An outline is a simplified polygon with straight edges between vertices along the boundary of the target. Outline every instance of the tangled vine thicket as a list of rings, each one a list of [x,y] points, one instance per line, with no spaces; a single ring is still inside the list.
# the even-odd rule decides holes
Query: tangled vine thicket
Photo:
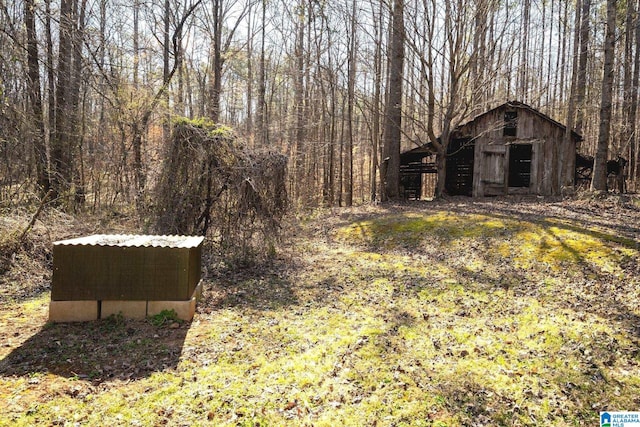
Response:
[[[286,188],[286,174],[287,158],[283,155],[266,151],[250,151],[239,146],[231,129],[209,123],[185,121],[176,123],[155,190],[154,231],[163,234],[195,234],[208,236],[230,260],[244,259],[272,254],[275,242],[279,239],[282,221],[288,207],[288,200]]]

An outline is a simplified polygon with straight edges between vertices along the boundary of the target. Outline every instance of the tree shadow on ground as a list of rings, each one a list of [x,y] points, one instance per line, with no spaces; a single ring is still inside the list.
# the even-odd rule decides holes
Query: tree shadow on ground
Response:
[[[435,389],[443,397],[445,412],[458,415],[458,422],[463,426],[511,426],[515,425],[534,426],[553,424],[571,425],[575,423],[590,425],[597,416],[596,409],[592,409],[590,405],[600,409],[597,394],[589,393],[572,383],[550,383],[542,379],[533,381],[536,385],[531,384],[522,388],[522,397],[517,398],[507,392],[486,385],[481,378],[453,378],[442,383]],[[585,383],[591,381],[591,372],[585,371],[579,373]],[[544,401],[548,402],[548,411],[540,410]],[[600,381],[598,385],[608,389],[613,387],[608,387],[604,381]]]
[[[517,206],[504,205],[493,207],[491,212],[478,212],[488,216],[505,219],[518,219],[542,226],[547,237],[557,243],[571,257],[567,262],[576,266],[582,271],[581,277],[566,277],[563,270],[549,274],[565,281],[568,289],[564,289],[552,299],[545,302],[561,309],[580,311],[593,314],[616,322],[636,339],[640,339],[640,316],[631,307],[637,306],[635,287],[629,280],[606,271],[587,259],[584,253],[566,242],[553,231],[552,226],[588,236],[604,243],[611,243],[631,249],[640,250],[640,227],[636,227],[637,221],[626,223],[609,222],[601,217],[573,219],[558,213],[539,214],[518,210]],[[535,287],[539,285],[530,279],[527,271],[510,268],[509,275],[515,291],[525,295],[537,297]],[[631,259],[618,263],[626,277],[638,277],[638,264]],[[625,205],[624,210],[638,210]],[[461,276],[467,275],[465,271],[459,270]],[[484,278],[487,283],[491,283],[491,278]],[[576,222],[568,224],[567,219]]]
[[[485,236],[473,229],[471,235],[476,237],[474,243],[466,248],[475,252],[475,259],[486,263],[483,267],[466,268],[464,258],[458,254],[448,253],[447,245],[455,236],[449,236],[437,227],[424,232],[422,237],[401,245],[396,242],[393,250],[402,254],[416,254],[432,263],[436,271],[445,267],[451,270],[451,276],[466,288],[483,291],[501,289],[515,296],[529,296],[560,309],[588,313],[614,321],[636,338],[640,338],[640,315],[633,308],[635,300],[628,301],[627,295],[637,296],[633,281],[623,278],[636,277],[640,271],[633,257],[618,260],[623,276],[607,271],[589,259],[587,255],[554,231],[554,227],[583,235],[608,244],[638,250],[640,246],[640,228],[635,221],[619,221],[623,217],[637,218],[638,209],[629,204],[617,208],[610,216],[598,215],[599,211],[581,205],[579,200],[567,206],[541,202],[536,199],[513,202],[506,199],[501,201],[465,198],[451,202],[416,202],[408,204],[386,206],[382,210],[389,213],[412,212],[426,215],[442,212],[451,212],[462,215],[479,215],[500,220],[517,220],[540,226],[543,236],[539,252],[548,255],[557,265],[555,270],[541,262],[533,263],[527,267],[518,267],[509,256],[498,256],[495,246],[496,238],[510,239],[519,228],[492,231]],[[367,251],[383,253],[388,251],[384,239],[377,239],[375,235],[362,241],[361,247]],[[427,240],[437,238],[439,247],[446,250],[441,253],[434,252],[429,245],[421,245],[421,239]],[[427,277],[403,277],[411,282],[427,283],[436,289],[440,286]],[[541,288],[545,279],[553,279],[558,287],[553,295],[544,294],[552,291]],[[547,240],[560,250],[560,257],[543,246]],[[534,251],[529,255],[534,262],[540,254]],[[580,215],[572,216],[572,212],[583,209]],[[354,218],[352,223],[357,225],[361,218]],[[519,256],[526,262],[526,253]],[[465,240],[463,235],[454,238]],[[382,236],[386,231],[381,228]]]
[[[297,304],[298,298],[290,278],[295,276],[291,273],[298,269],[296,260],[286,259],[280,259],[267,264],[260,264],[234,270],[219,270],[208,275],[205,282],[205,291],[202,299],[198,304],[197,309],[199,313],[208,313],[225,308],[243,308],[257,310],[272,310]]]
[[[76,378],[91,381],[96,384],[114,380],[135,380],[147,377],[155,372],[177,368],[185,339],[190,326],[189,322],[169,322],[159,326],[152,325],[149,321],[131,320],[115,317],[111,317],[103,320],[86,322],[47,324],[17,348],[0,361],[0,376],[31,376],[35,374],[48,373],[68,378]]]
[[[636,241],[635,245],[625,241],[618,242],[635,248],[639,248],[640,229],[637,220],[639,208],[622,196],[615,197],[611,200],[600,202],[594,202],[574,200],[565,205],[546,202],[533,197],[515,201],[511,200],[475,199],[457,200],[461,203],[436,203],[429,206],[428,202],[423,202],[422,207],[426,208],[431,207],[439,209],[446,209],[456,213],[493,215],[497,217],[522,220],[547,225],[558,225],[555,221],[562,221],[561,226],[575,231],[584,233],[596,238],[607,238],[611,240],[631,239]],[[536,208],[542,204],[546,208],[541,211]],[[575,221],[575,225],[568,225],[567,220]]]

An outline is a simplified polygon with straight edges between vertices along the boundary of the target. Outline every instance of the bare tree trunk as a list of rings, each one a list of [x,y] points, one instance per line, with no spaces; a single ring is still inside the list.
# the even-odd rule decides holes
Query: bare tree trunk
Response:
[[[170,57],[171,52],[170,48],[171,41],[170,28],[171,7],[170,0],[165,0],[164,3],[163,26],[163,81],[167,81],[170,70]],[[164,92],[164,101],[166,105],[166,113],[162,125],[163,143],[166,143],[170,137],[170,111],[169,107],[170,99],[169,92],[168,90]],[[179,70],[179,60],[176,56],[174,60],[176,64],[176,70]],[[139,182],[136,191],[140,192],[144,186]],[[136,171],[138,166],[142,167],[142,163],[141,165],[136,165]],[[136,156],[136,158],[141,158],[141,156]],[[141,147],[136,148],[141,150]]]
[[[523,13],[523,20],[521,28],[522,39],[520,49],[519,74],[518,92],[520,100],[524,102],[528,102],[529,85],[528,78],[529,80],[528,66],[529,68],[528,60],[529,46],[530,18],[531,0],[524,0],[524,4],[522,9]]]
[[[175,60],[177,64],[177,90],[175,94],[175,98],[173,111],[180,116],[185,116],[184,83],[185,66],[184,55],[184,50],[180,48],[177,56]],[[170,138],[171,132],[171,119],[170,112],[172,111],[169,107],[167,110],[167,119],[168,135]],[[183,41],[183,32],[181,29],[177,34],[177,43],[182,47]],[[186,9],[186,4],[184,6]]]
[[[604,70],[602,84],[602,89],[599,131],[591,186],[591,190],[599,190],[603,191],[607,189],[607,172],[606,165],[608,154],[608,149],[612,111],[612,97],[613,91],[614,69],[616,17],[617,0],[607,0],[607,23],[604,50]]]
[[[147,124],[143,114],[142,123],[135,120],[132,125],[133,170],[135,181],[136,200],[138,200],[146,186],[146,176],[144,169],[142,154],[143,134],[146,130]],[[133,78],[134,88],[137,89],[139,84],[138,77],[139,53],[139,0],[135,0],[134,5],[134,63]],[[168,15],[169,7],[168,0],[165,0],[164,7],[164,35],[163,58],[163,78],[166,79],[169,71],[169,24]],[[168,132],[167,128],[163,124],[163,138],[166,142]],[[126,155],[126,148],[123,152],[123,163]]]
[[[304,70],[303,79],[302,119],[300,128],[302,129],[302,137],[306,141],[309,137],[306,123],[310,123],[310,115],[312,111],[312,98],[311,93],[312,89],[311,80],[311,71],[312,31],[314,24],[315,17],[311,2],[307,0],[306,15],[306,35],[305,33],[306,49],[301,50],[307,54],[303,54],[302,69]],[[305,144],[304,151],[304,161],[305,159],[303,187],[309,190],[306,195],[306,200],[311,200],[315,195],[315,181],[313,179],[313,167],[315,160],[316,150],[315,144]]]
[[[389,50],[389,82],[387,90],[387,97],[384,120],[384,152],[381,167],[381,176],[384,186],[383,201],[397,199],[401,196],[400,191],[400,147],[402,116],[402,97],[404,54],[404,0],[395,0],[393,5],[392,20],[392,32]]]
[[[635,120],[635,113],[631,113],[632,93],[633,59],[633,52],[634,34],[633,30],[635,10],[634,0],[630,0],[626,2],[625,11],[623,65],[624,70],[622,78],[623,97],[619,120],[621,121],[618,127],[619,131],[619,135],[615,140],[614,155],[626,157],[630,149],[632,137],[632,128],[631,119]],[[616,180],[620,186],[619,190],[623,193],[625,182],[622,176]],[[623,170],[620,174],[624,174]]]
[[[348,79],[347,122],[347,140],[346,163],[346,173],[345,178],[346,182],[345,191],[345,202],[346,206],[352,206],[353,202],[353,163],[354,131],[353,127],[355,95],[356,65],[356,52],[357,46],[356,23],[356,0],[353,0],[350,21],[349,49],[348,60]]]
[[[328,148],[329,154],[328,189],[328,206],[333,206],[336,201],[336,185],[335,181],[336,175],[336,150],[337,124],[337,113],[336,90],[335,85],[332,81],[331,90],[331,108],[330,131]]]
[[[569,38],[567,34],[568,33],[569,11],[569,1],[564,1],[563,15],[562,24],[563,31],[558,30],[558,44],[562,46],[561,48],[559,64],[560,75],[559,84],[559,96],[564,100],[564,96],[566,83],[567,65],[567,41]],[[554,100],[556,97],[554,91]]]
[[[265,31],[266,23],[266,0],[262,0],[261,34],[260,58],[259,65],[257,111],[256,116],[258,137],[257,146],[263,146],[267,145],[268,138],[267,134],[266,115],[266,99],[265,50],[265,39],[266,35]]]
[[[623,104],[622,111],[624,118],[622,125],[622,144],[627,147],[631,137],[630,130],[631,123],[629,121],[631,114],[632,88],[633,62],[633,52],[634,34],[633,30],[635,10],[634,0],[627,1],[626,8],[624,32],[624,65],[623,84]]]
[[[294,55],[296,64],[294,90],[295,120],[294,132],[295,154],[294,190],[295,196],[298,202],[301,200],[302,192],[306,176],[304,168],[305,164],[304,137],[304,51],[305,29],[305,21],[306,11],[305,0],[300,0],[298,6],[298,19],[296,32],[295,49]]]
[[[557,166],[561,172],[561,185],[567,187],[572,185],[575,173],[575,156],[570,153],[572,133],[575,122],[575,115],[577,84],[580,74],[585,72],[578,68],[578,55],[573,54],[573,59],[571,84],[569,94],[565,133],[562,142],[562,147],[557,150],[558,156]],[[579,41],[581,34],[579,22],[581,0],[577,0],[576,7],[575,24],[573,51],[576,53],[581,42]],[[585,0],[586,3],[591,0]],[[555,184],[551,187],[555,188]]]
[[[71,142],[70,140],[72,162],[71,166],[72,180],[74,187],[74,208],[79,208],[83,206],[85,202],[85,190],[83,144],[84,141],[83,126],[81,126],[81,110],[80,96],[82,77],[82,54],[85,26],[86,0],[77,0],[81,3],[76,3],[74,7],[74,29],[72,43],[72,64],[72,78],[69,87],[69,91],[70,109],[68,113],[71,119],[69,128],[70,130]]]
[[[562,30],[563,20],[560,16],[560,9],[562,6],[562,2],[559,2],[558,8],[557,33],[556,45],[558,50],[556,52],[554,76],[552,88],[551,100],[552,110],[555,114],[559,111],[558,105],[560,102],[558,95],[560,76],[562,72],[560,59],[564,52],[562,52]],[[550,36],[549,45],[552,45],[552,41],[553,31],[551,31]],[[548,65],[551,71],[551,61]]]
[[[336,173],[336,146],[337,122],[338,117],[336,80],[335,75],[333,57],[334,46],[332,33],[325,13],[319,14],[322,21],[323,34],[326,35],[326,41],[316,37],[326,48],[327,55],[326,60],[326,65],[321,62],[322,56],[318,49],[317,62],[317,67],[320,72],[317,80],[319,81],[323,107],[322,118],[320,121],[322,128],[322,141],[326,141],[324,152],[325,159],[322,192],[322,201],[324,206],[330,207],[334,205],[336,200],[336,187],[335,183]]]
[[[463,58],[463,50],[464,38],[462,34],[464,28],[463,0],[458,0],[455,10],[450,3],[446,3],[445,10],[445,33],[447,35],[444,48],[448,50],[450,60],[448,68],[448,85],[447,89],[448,99],[445,105],[442,123],[442,132],[440,138],[436,138],[433,132],[433,119],[429,119],[428,130],[431,142],[436,149],[436,164],[437,174],[436,197],[440,197],[444,194],[446,181],[446,155],[452,130],[455,128],[454,117],[461,112],[461,99],[460,92],[462,76],[466,73],[472,62]],[[435,110],[435,100],[430,98],[429,102],[431,113]]]
[[[475,5],[476,7],[474,21],[473,49],[470,60],[471,62],[472,87],[471,91],[473,98],[473,103],[471,116],[474,117],[481,112],[487,99],[487,93],[485,77],[485,68],[484,64],[486,51],[487,18],[489,5],[487,0],[476,0]]]
[[[437,150],[436,157],[436,167],[438,179],[436,186],[435,197],[441,197],[444,191],[445,184],[443,178],[446,178],[446,169],[445,165],[446,157],[446,151],[439,142],[435,133],[434,124],[436,112],[436,105],[434,84],[435,78],[433,53],[431,48],[426,51],[427,56],[426,61],[425,78],[427,82],[427,117],[426,130],[428,138]],[[427,43],[432,43],[434,37],[435,25],[432,23],[428,28],[427,35],[429,39]],[[433,2],[433,7],[435,13],[435,2]]]
[[[549,19],[547,17],[547,1],[542,2],[542,17],[541,15],[542,25],[541,32],[538,36],[534,36],[534,43],[533,48],[534,52],[540,52],[543,54],[537,55],[539,60],[536,65],[534,59],[534,66],[538,66],[535,84],[535,94],[534,94],[536,102],[542,102],[542,95],[545,91],[548,95],[549,89],[549,84],[543,81],[544,77],[544,56],[548,54],[548,52],[545,45],[547,29],[547,23]],[[538,41],[541,43],[540,48],[536,45]],[[544,104],[548,106],[548,101]]]
[[[638,16],[640,12],[640,1],[636,4],[635,29],[635,50],[634,69],[632,83],[632,95],[629,122],[630,120],[630,135],[631,139],[630,143],[629,168],[631,178],[636,186],[636,191],[640,175],[639,160],[638,155],[640,152],[638,146],[640,139],[637,134],[637,129],[636,122],[638,107],[638,100],[640,80],[640,20]]]
[[[212,49],[212,69],[213,73],[210,91],[210,115],[213,121],[217,123],[220,119],[220,99],[222,88],[222,70],[223,66],[222,51],[222,7],[223,9],[222,0],[213,0],[212,5],[213,23],[214,29]]]
[[[36,172],[36,181],[39,188],[39,193],[43,196],[48,193],[50,186],[48,174],[48,166],[45,139],[45,132],[43,112],[42,93],[40,85],[40,80],[39,59],[35,19],[35,4],[34,0],[25,0],[24,8],[25,12],[25,21],[27,40],[27,63],[28,69],[27,78],[27,85],[30,104],[34,122],[33,139],[34,160]]]
[[[102,181],[98,166],[99,162],[96,155],[96,148],[105,146],[105,142],[110,140],[106,132],[101,131],[93,138],[88,139],[87,155],[89,164],[87,168],[90,176],[93,198],[93,202],[91,208],[93,212],[102,204]],[[98,66],[98,70],[102,73],[98,78],[98,85],[107,85],[107,77],[103,72],[105,67],[106,57],[106,37],[107,15],[107,0],[99,0],[98,7],[98,42],[97,55],[94,59]],[[107,101],[106,96],[100,96],[98,102],[98,119],[97,123],[98,129],[102,130],[107,129],[107,113],[106,109]],[[115,143],[110,147],[116,147]]]
[[[139,63],[140,59],[139,36],[139,13],[140,5],[139,0],[134,0],[133,9],[133,81],[134,89],[138,89],[139,83]],[[101,0],[104,1],[106,4],[106,0]]]
[[[382,76],[382,49],[383,15],[381,9],[374,25],[375,36],[374,71],[374,89],[373,104],[371,113],[372,117],[372,130],[371,141],[372,145],[371,174],[371,202],[376,201],[378,196],[378,172],[380,147],[381,143],[380,132],[380,110],[381,98]]]
[[[554,107],[555,100],[551,98],[552,88],[550,87],[552,79],[552,75],[554,72],[552,69],[552,55],[548,54],[546,66],[547,70],[546,77],[547,86],[546,93],[546,103],[550,111],[550,115],[553,116],[555,112]],[[548,35],[549,33],[548,43],[549,49],[550,51],[553,43],[553,18],[556,16],[555,11],[555,1],[551,0],[549,16],[551,17],[550,20]],[[557,73],[557,70],[554,71]]]
[[[590,22],[590,16],[591,0],[582,0],[582,9],[580,21],[580,45],[579,60],[576,85],[576,113],[577,115],[575,123],[576,132],[581,133],[583,129],[584,113],[585,108],[584,103],[586,91],[587,63],[589,52]]]
[[[333,114],[328,111],[327,102],[331,102],[327,93],[325,85],[322,76],[319,77],[320,87],[320,92],[323,106],[319,123],[321,127],[320,132],[320,141],[326,141],[323,147],[323,157],[324,155],[322,182],[322,204],[327,207],[331,207],[330,192],[330,172],[332,169],[332,163],[333,159],[331,155],[332,145],[330,144],[332,128],[329,121],[333,118]],[[320,57],[318,54],[318,64],[319,66]],[[330,46],[328,50],[330,53]]]
[[[106,50],[107,0],[100,0],[99,7],[99,38],[98,57],[97,59],[99,70],[104,70],[106,55]],[[105,129],[106,125],[105,96],[100,96],[99,107],[99,114],[98,125],[100,129]],[[137,50],[136,42],[137,32],[137,12],[134,8],[134,88],[136,84],[137,74],[137,67],[135,50]],[[99,132],[96,139],[90,139],[89,148],[89,154],[93,156],[96,144],[101,146],[106,139],[103,132]],[[100,83],[105,84],[106,78],[103,74],[100,78]],[[98,201],[94,197],[94,209]]]
[[[46,59],[47,69],[48,95],[48,109],[49,139],[50,141],[54,138],[56,118],[55,85],[54,51],[51,28],[51,0],[45,0],[45,26],[47,50],[47,61]],[[51,171],[49,171],[49,183],[51,186]]]
[[[342,113],[340,123],[339,152],[338,176],[337,195],[338,206],[342,207],[344,191],[344,159],[345,131],[345,117]],[[344,98],[341,106],[341,110],[344,111]]]
[[[57,199],[71,187],[71,141],[69,117],[70,99],[70,90],[72,66],[73,45],[72,41],[73,27],[73,0],[61,0],[60,7],[59,41],[58,58],[58,69],[56,91],[55,116],[56,117],[55,128],[51,142],[51,169],[52,199]]]
[[[249,9],[247,27],[247,78],[246,101],[246,131],[250,146],[255,146],[255,135],[253,121],[253,44],[253,34],[251,6],[249,4]]]

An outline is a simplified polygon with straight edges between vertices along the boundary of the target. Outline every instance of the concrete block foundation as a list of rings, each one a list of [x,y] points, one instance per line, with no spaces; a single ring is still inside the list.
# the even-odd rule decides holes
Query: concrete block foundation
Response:
[[[123,317],[133,319],[144,319],[147,314],[147,301],[128,301],[109,300],[101,302],[100,318],[104,319],[112,315],[116,315],[121,314]]]
[[[125,300],[83,301],[50,301],[49,310],[49,322],[78,322],[105,319],[112,315],[121,314],[124,318],[140,320],[160,313],[164,310],[174,310],[180,320],[191,321],[195,314],[197,301],[201,299],[203,290],[202,282],[200,282],[193,292],[191,299],[187,300],[165,301],[130,301]]]
[[[98,301],[50,301],[49,310],[49,321],[54,322],[78,322],[96,320],[98,319],[99,306]]]

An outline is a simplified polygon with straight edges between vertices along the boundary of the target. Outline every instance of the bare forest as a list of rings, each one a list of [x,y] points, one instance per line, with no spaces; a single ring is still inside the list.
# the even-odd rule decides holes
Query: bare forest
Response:
[[[397,198],[398,154],[431,141],[443,154],[450,131],[482,112],[510,99],[526,103],[584,136],[578,152],[596,157],[594,178],[607,160],[621,156],[629,161],[625,172],[629,189],[635,189],[640,173],[638,166],[637,108],[640,73],[640,28],[638,24],[638,2],[580,0],[573,2],[558,0],[485,0],[441,2],[423,0],[314,2],[222,0],[201,1],[3,0],[0,4],[0,200],[9,206],[48,195],[68,210],[107,208],[122,205],[143,207],[152,201],[164,154],[177,121],[205,118],[232,129],[234,140],[244,149],[269,151],[287,156],[287,191],[297,206],[347,206],[373,199]]]
[[[0,0],[0,427],[45,425],[182,426],[593,426],[604,412],[640,409],[640,197],[640,150],[638,100],[640,85],[640,0]],[[55,300],[56,278],[62,277],[54,248],[76,236],[114,234],[204,235],[203,252],[182,263],[153,256],[131,263],[131,250],[117,255],[124,267],[146,265],[169,283],[181,268],[193,276],[188,301],[159,301],[189,305],[189,317],[172,310],[152,311],[153,298],[133,296],[114,301],[94,293],[77,301]],[[157,289],[157,281],[142,285],[116,269],[69,256],[66,270],[103,271],[114,280],[103,287]],[[69,317],[88,305],[95,311],[81,323],[51,315],[62,303]],[[131,319],[119,307],[144,307]],[[88,288],[87,278],[69,280],[75,288]],[[91,258],[106,258],[91,248]]]

